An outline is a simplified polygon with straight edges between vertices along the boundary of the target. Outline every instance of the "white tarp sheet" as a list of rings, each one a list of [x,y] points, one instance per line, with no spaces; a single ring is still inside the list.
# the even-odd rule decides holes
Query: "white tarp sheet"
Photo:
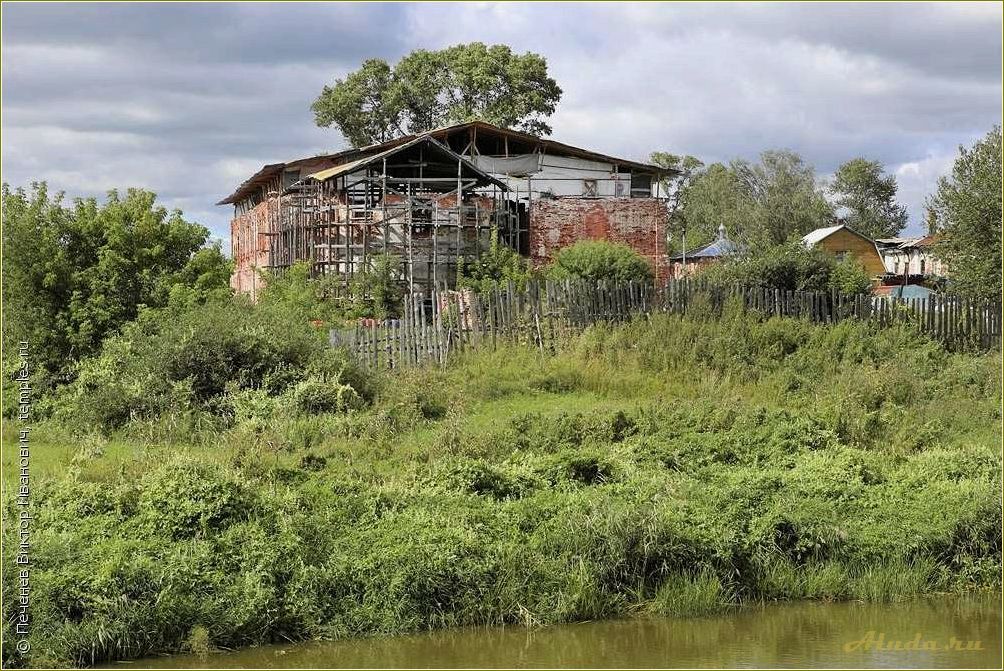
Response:
[[[523,176],[533,174],[540,170],[540,154],[525,154],[516,156],[502,157],[479,155],[474,157],[474,163],[481,170],[490,174],[501,175]]]

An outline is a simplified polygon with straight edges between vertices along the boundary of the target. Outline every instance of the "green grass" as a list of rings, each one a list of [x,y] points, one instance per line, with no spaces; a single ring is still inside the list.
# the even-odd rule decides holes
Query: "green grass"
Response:
[[[180,413],[133,423],[108,436],[40,426],[32,440],[35,507],[32,664],[82,664],[210,646],[233,647],[279,640],[362,635],[464,625],[540,624],[632,615],[700,616],[760,601],[799,599],[888,601],[922,593],[993,588],[1000,581],[999,369],[997,355],[951,354],[907,330],[874,331],[851,322],[827,328],[779,318],[762,323],[738,317],[718,322],[671,318],[591,329],[554,357],[519,348],[468,354],[446,369],[413,370],[374,379],[375,402],[364,410],[311,416],[266,411],[233,424]],[[11,481],[10,452],[4,454],[5,488]],[[3,586],[9,604],[15,587],[8,577]],[[5,648],[7,663],[20,659]]]

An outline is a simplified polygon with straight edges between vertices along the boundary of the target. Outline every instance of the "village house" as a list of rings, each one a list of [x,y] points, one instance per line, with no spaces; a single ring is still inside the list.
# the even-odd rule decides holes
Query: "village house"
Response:
[[[817,247],[834,256],[839,262],[850,256],[854,256],[861,263],[868,274],[877,279],[885,273],[885,265],[875,241],[843,224],[816,229],[805,235],[802,239],[802,243],[809,248]]]
[[[720,224],[717,231],[717,236],[715,240],[692,251],[683,250],[679,253],[670,257],[670,278],[681,278],[693,275],[710,265],[740,254],[746,251],[746,247],[727,238],[726,231],[724,224]]]
[[[934,277],[943,277],[948,274],[945,265],[933,252],[938,239],[937,235],[925,235],[920,237],[877,239],[876,243],[884,261],[886,272],[904,279],[906,283],[921,283]]]
[[[454,285],[460,260],[477,256],[489,247],[492,234],[540,267],[550,261],[559,249],[582,239],[624,242],[647,259],[659,279],[668,277],[669,265],[664,238],[667,212],[660,188],[662,178],[673,172],[653,165],[615,157],[480,122],[468,122],[361,148],[266,165],[218,203],[235,207],[231,228],[232,257],[236,265],[231,283],[236,291],[256,295],[261,288],[260,270],[282,270],[297,262],[308,262],[312,277],[335,273],[346,282],[366,268],[375,254],[393,254],[403,261],[403,280],[413,289]]]

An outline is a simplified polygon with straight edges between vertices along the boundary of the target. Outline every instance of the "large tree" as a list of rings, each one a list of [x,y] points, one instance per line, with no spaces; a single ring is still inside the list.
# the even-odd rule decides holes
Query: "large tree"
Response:
[[[657,151],[650,154],[650,163],[671,170],[670,174],[660,180],[659,185],[659,194],[667,199],[667,239],[671,247],[676,244],[676,239],[686,228],[686,222],[683,215],[682,206],[683,197],[696,177],[701,174],[704,164],[696,157],[689,155],[678,155],[666,152]]]
[[[832,222],[833,210],[817,183],[814,170],[796,153],[784,150],[764,151],[756,164],[739,158],[727,164],[716,163],[701,172],[687,185],[681,197],[681,207],[688,231],[688,244],[710,239],[720,224],[724,224],[730,237],[760,246],[775,245]]]
[[[545,136],[552,131],[546,120],[555,110],[563,91],[548,74],[546,59],[535,53],[516,54],[506,45],[487,45],[475,42],[453,46],[437,51],[417,50],[404,57],[392,68],[381,59],[367,60],[360,69],[324,88],[312,106],[318,127],[336,126],[351,144],[357,147],[454,123],[477,120]]]
[[[950,177],[941,177],[936,193],[928,201],[929,214],[934,220],[934,226],[942,237],[935,250],[948,267],[952,290],[971,296],[993,297],[1001,295],[1002,187],[1002,139],[1000,126],[996,126],[984,137],[968,149],[961,146]]]
[[[157,206],[153,193],[130,189],[124,198],[113,190],[102,205],[94,199],[81,199],[68,206],[59,195],[51,196],[43,182],[27,190],[3,186],[3,283],[4,351],[11,352],[18,340],[28,340],[34,364],[52,375],[68,374],[77,360],[97,351],[104,337],[136,317],[140,308],[166,305],[170,300],[198,300],[213,292],[228,292],[229,264],[217,246],[207,246],[209,232],[205,227],[185,220],[180,213]]]
[[[906,208],[896,202],[897,185],[895,175],[885,175],[882,163],[861,158],[855,158],[844,163],[838,168],[829,189],[836,205],[846,210],[845,222],[857,231],[874,239],[895,236],[903,230],[908,222]]]

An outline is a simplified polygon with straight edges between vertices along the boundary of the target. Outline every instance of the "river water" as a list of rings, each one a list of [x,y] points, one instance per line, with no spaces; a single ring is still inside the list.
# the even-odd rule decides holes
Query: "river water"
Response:
[[[207,656],[183,655],[146,659],[114,666],[169,668],[408,668],[699,667],[1001,668],[1001,596],[997,594],[974,597],[941,597],[890,604],[832,603],[808,602],[751,607],[722,616],[687,619],[638,619],[582,623],[534,629],[515,627],[484,629],[456,629],[412,635],[278,645],[211,653]]]

